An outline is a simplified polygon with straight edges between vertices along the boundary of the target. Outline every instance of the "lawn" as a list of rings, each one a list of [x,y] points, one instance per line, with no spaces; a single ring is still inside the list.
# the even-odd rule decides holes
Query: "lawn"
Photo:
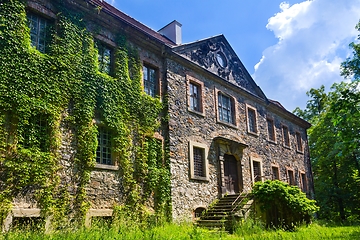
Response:
[[[301,239],[309,239],[313,240],[320,239],[347,239],[351,240],[360,239],[360,226],[330,226],[324,223],[314,223],[309,226],[302,226],[291,232],[280,230],[266,230],[260,225],[251,221],[247,221],[236,228],[233,234],[220,231],[211,231],[196,227],[190,224],[168,224],[143,230],[134,226],[101,227],[97,226],[90,229],[86,229],[66,232],[56,232],[49,234],[45,234],[37,232],[31,231],[18,230],[7,233],[0,236],[0,240],[11,239],[29,239],[33,240],[40,239],[72,239],[76,240],[87,239],[97,239],[101,240],[112,239],[137,239],[172,240],[179,239],[195,239],[200,240],[223,239]]]

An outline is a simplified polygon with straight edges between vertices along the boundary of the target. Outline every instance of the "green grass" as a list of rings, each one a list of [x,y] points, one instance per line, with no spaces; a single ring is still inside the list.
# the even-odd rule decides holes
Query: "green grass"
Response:
[[[309,226],[304,226],[297,228],[294,232],[289,232],[281,230],[264,230],[263,226],[253,221],[245,221],[242,225],[237,227],[232,235],[221,231],[211,231],[204,229],[195,227],[190,224],[168,224],[143,230],[135,226],[130,225],[126,226],[106,227],[96,226],[90,229],[86,229],[64,232],[58,232],[50,234],[46,234],[34,231],[22,231],[18,230],[7,233],[0,236],[1,240],[6,239],[13,240],[29,239],[33,240],[42,239],[71,239],[75,240],[88,239],[100,240],[113,239],[132,239],[136,240],[143,239],[165,240],[180,239],[188,240],[235,239],[302,239],[308,239],[312,240],[321,239],[349,239],[353,240],[360,239],[360,226],[330,226],[323,223],[315,223]]]

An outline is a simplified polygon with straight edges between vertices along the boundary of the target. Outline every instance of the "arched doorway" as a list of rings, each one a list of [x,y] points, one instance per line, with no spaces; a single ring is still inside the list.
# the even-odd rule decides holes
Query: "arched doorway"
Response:
[[[225,154],[224,157],[224,180],[226,191],[226,192],[230,194],[234,194],[239,193],[239,180],[238,163],[236,159],[233,155]]]

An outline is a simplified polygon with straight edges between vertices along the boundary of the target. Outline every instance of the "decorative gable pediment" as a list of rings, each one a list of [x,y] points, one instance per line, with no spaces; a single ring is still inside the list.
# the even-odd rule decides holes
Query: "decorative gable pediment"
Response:
[[[191,61],[199,65],[209,71],[217,75],[223,79],[248,91],[258,96],[264,97],[262,92],[255,83],[223,35],[183,45],[174,48],[174,51]]]

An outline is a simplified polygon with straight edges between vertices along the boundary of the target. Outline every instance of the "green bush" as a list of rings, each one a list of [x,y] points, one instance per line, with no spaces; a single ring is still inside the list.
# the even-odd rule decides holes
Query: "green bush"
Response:
[[[296,186],[291,186],[286,183],[277,180],[275,181],[268,180],[264,182],[257,182],[254,187],[252,193],[254,197],[255,203],[256,215],[265,222],[267,227],[273,227],[278,228],[291,229],[303,222],[310,223],[312,215],[318,210],[314,200],[308,199],[304,193]]]

